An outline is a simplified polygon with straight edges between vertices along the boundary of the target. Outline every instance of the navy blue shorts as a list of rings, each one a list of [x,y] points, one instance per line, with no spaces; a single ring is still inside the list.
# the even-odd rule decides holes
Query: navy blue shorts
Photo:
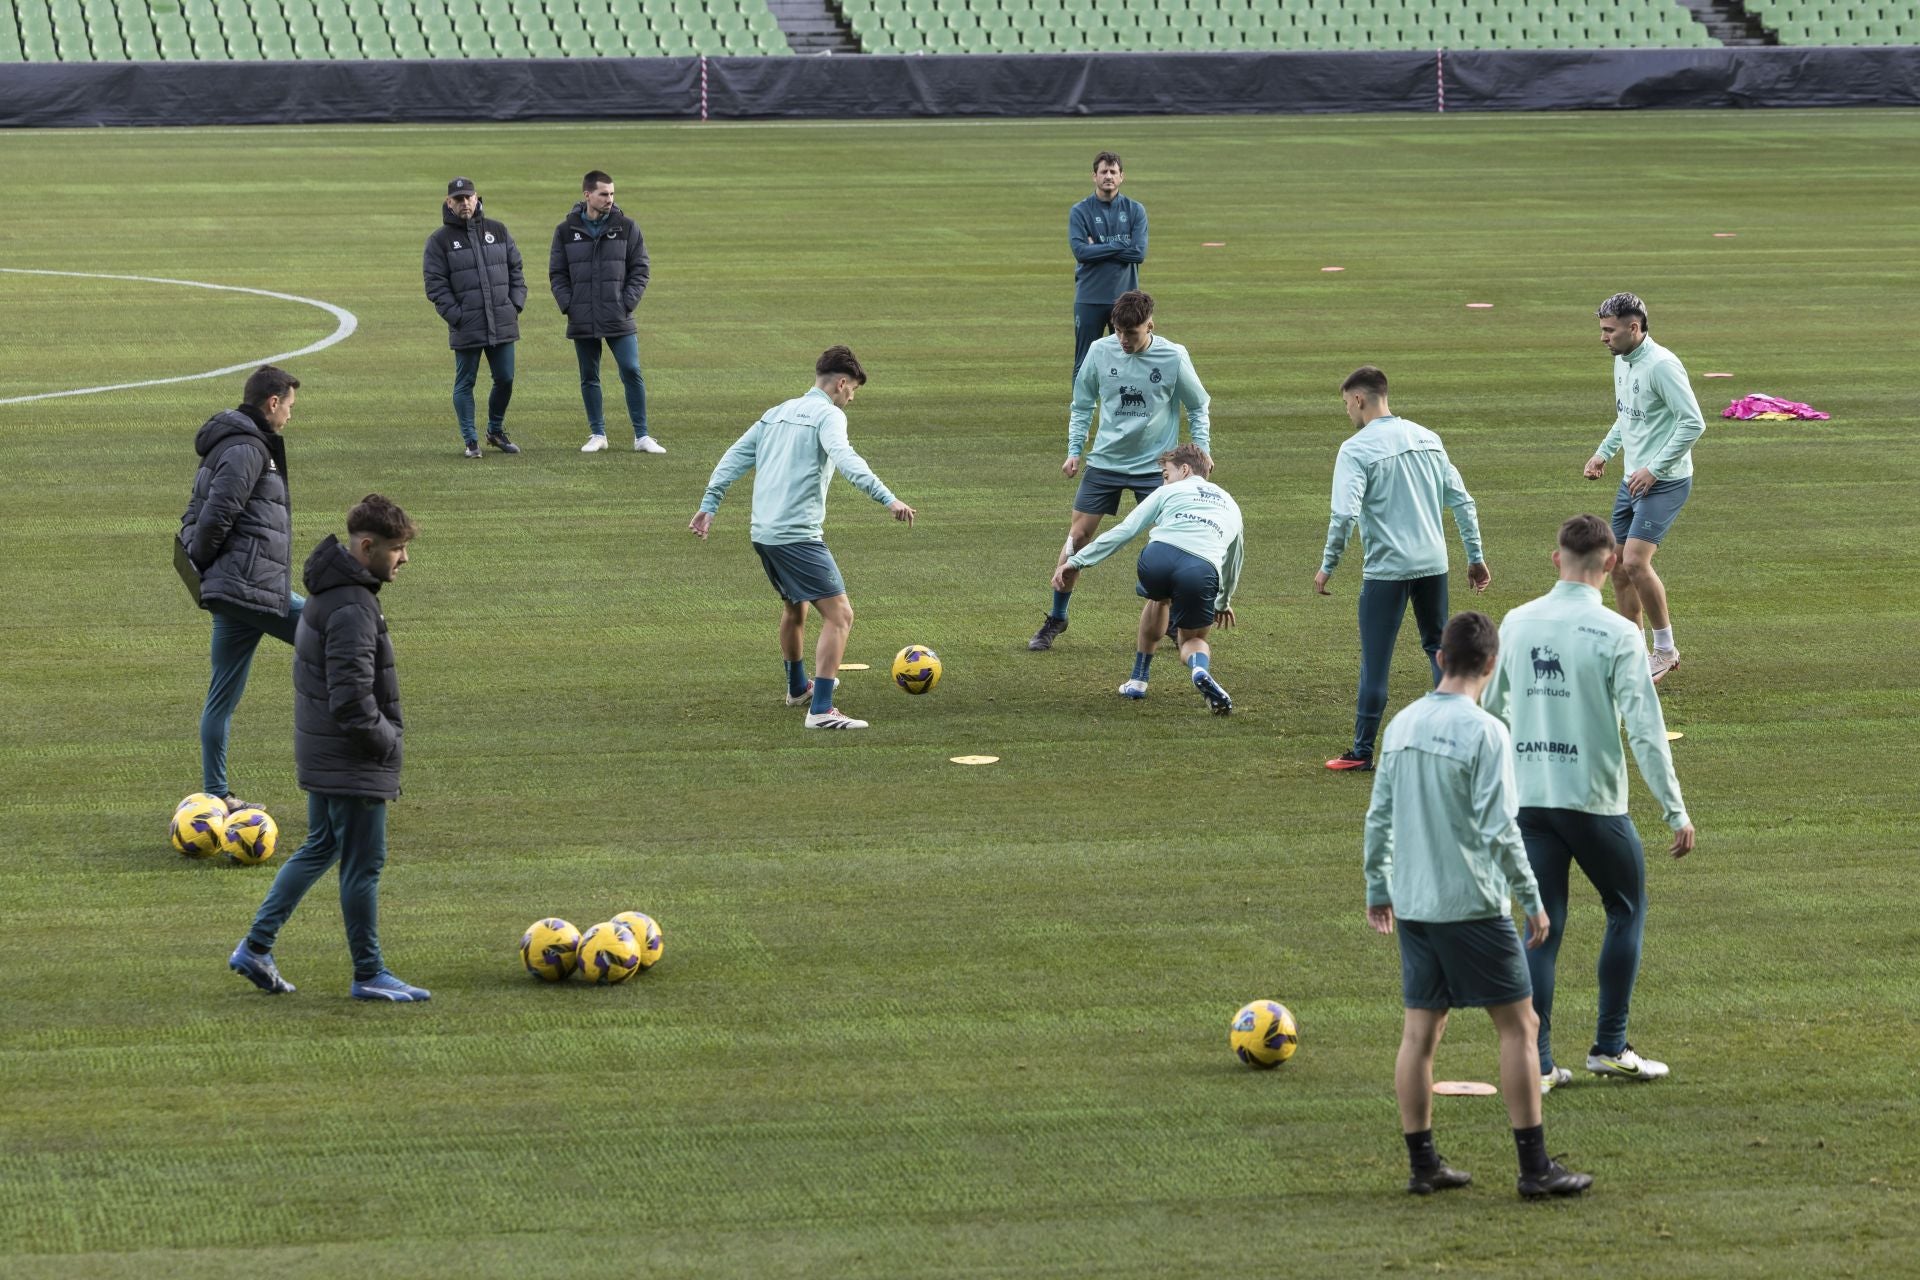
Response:
[[[1519,936],[1510,917],[1497,917],[1480,920],[1440,923],[1398,920],[1404,1005],[1409,1008],[1437,1011],[1463,1007],[1491,1007],[1531,999],[1532,988]]]
[[[1626,479],[1622,481],[1611,517],[1612,528],[1617,541],[1623,544],[1629,538],[1637,538],[1658,545],[1680,513],[1690,494],[1692,476],[1656,482],[1647,492],[1637,498],[1630,495]]]
[[[1191,631],[1211,626],[1215,618],[1214,606],[1219,590],[1218,573],[1209,562],[1169,543],[1150,541],[1138,559],[1136,593],[1149,600],[1171,600],[1171,622],[1177,627]]]
[[[847,593],[844,581],[830,552],[823,542],[810,541],[790,544],[751,544],[758,555],[770,581],[783,600],[789,604],[814,602]]]
[[[1073,504],[1073,511],[1091,514],[1113,515],[1119,512],[1122,491],[1132,490],[1137,504],[1163,485],[1163,475],[1158,471],[1133,475],[1087,466],[1082,472],[1082,479]]]

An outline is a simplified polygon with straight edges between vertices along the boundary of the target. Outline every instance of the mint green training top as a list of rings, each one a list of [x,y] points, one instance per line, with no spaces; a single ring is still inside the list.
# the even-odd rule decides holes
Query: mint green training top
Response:
[[[1542,911],[1540,893],[1518,829],[1514,774],[1507,727],[1464,695],[1433,692],[1399,712],[1385,729],[1365,826],[1364,861],[1368,907],[1391,904],[1398,918],[1431,923],[1447,923],[1511,915],[1510,895],[1518,896],[1529,917]]]
[[[826,494],[833,468],[879,504],[889,505],[896,499],[848,442],[846,414],[817,387],[769,410],[725,452],[713,471],[699,509],[713,515],[729,487],[750,468],[755,470],[750,539],[769,546],[821,540]]]
[[[1342,557],[1352,527],[1357,523],[1364,546],[1363,576],[1368,579],[1408,580],[1447,572],[1448,559],[1441,518],[1443,508],[1451,508],[1470,564],[1483,562],[1477,507],[1435,432],[1398,416],[1382,416],[1365,424],[1340,446],[1332,483],[1332,511],[1321,569],[1332,574]]]
[[[1674,480],[1692,476],[1691,447],[1704,432],[1704,419],[1680,359],[1647,336],[1633,352],[1613,359],[1617,418],[1597,450],[1597,456],[1608,460],[1625,445],[1625,468],[1628,475],[1646,466],[1658,480]]]
[[[1126,519],[1098,537],[1066,561],[1073,567],[1084,568],[1100,562],[1137,535],[1140,529],[1151,522],[1149,541],[1167,543],[1209,562],[1220,576],[1214,609],[1228,608],[1241,570],[1244,551],[1243,520],[1237,504],[1225,490],[1197,475],[1155,489],[1147,498],[1137,503]]]
[[[1677,831],[1689,823],[1668,746],[1662,710],[1651,677],[1640,627],[1605,606],[1599,590],[1581,583],[1562,581],[1547,595],[1511,610],[1501,623],[1499,663],[1481,698],[1483,706],[1510,726],[1520,805],[1568,809],[1605,816],[1628,813],[1627,775],[1620,729],[1623,715],[1635,758],[1671,829]]]
[[[1075,379],[1068,434],[1068,456],[1082,455],[1096,402],[1100,408],[1100,426],[1086,465],[1134,476],[1157,471],[1159,456],[1179,443],[1179,409],[1185,406],[1190,440],[1211,457],[1209,399],[1183,346],[1154,334],[1144,351],[1128,355],[1115,334],[1094,341]]]

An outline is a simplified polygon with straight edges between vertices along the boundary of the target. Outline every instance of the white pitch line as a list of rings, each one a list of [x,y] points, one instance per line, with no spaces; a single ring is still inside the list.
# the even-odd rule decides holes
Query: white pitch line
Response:
[[[5,398],[0,398],[0,405],[11,404],[200,380],[253,369],[263,364],[271,364],[315,353],[344,340],[356,331],[359,322],[352,312],[328,302],[269,290],[188,280],[125,275],[11,268],[0,268],[0,273],[112,280],[173,285],[219,291],[238,292],[309,305],[332,314],[339,323],[330,335],[299,350],[276,354],[204,372],[171,377]]]

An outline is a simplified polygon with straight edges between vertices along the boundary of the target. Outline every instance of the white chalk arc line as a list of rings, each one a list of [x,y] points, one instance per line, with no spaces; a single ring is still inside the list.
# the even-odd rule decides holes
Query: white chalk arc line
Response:
[[[308,305],[324,311],[336,318],[337,324],[333,332],[322,339],[298,350],[275,354],[208,371],[177,376],[4,398],[0,398],[0,405],[4,405],[201,380],[253,369],[263,364],[272,364],[315,353],[343,341],[357,330],[359,320],[352,312],[328,302],[270,290],[171,278],[0,267],[0,273],[126,281],[170,285],[249,294]]]

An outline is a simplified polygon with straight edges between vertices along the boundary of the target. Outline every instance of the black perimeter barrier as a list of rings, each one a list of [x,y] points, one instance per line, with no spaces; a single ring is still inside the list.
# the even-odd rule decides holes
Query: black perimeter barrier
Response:
[[[1920,106],[1920,46],[1861,48],[1742,47],[1699,50],[1399,51],[1143,54],[782,57],[198,63],[17,63],[0,69],[0,127],[150,126],[547,120],[994,117],[1753,107]]]

